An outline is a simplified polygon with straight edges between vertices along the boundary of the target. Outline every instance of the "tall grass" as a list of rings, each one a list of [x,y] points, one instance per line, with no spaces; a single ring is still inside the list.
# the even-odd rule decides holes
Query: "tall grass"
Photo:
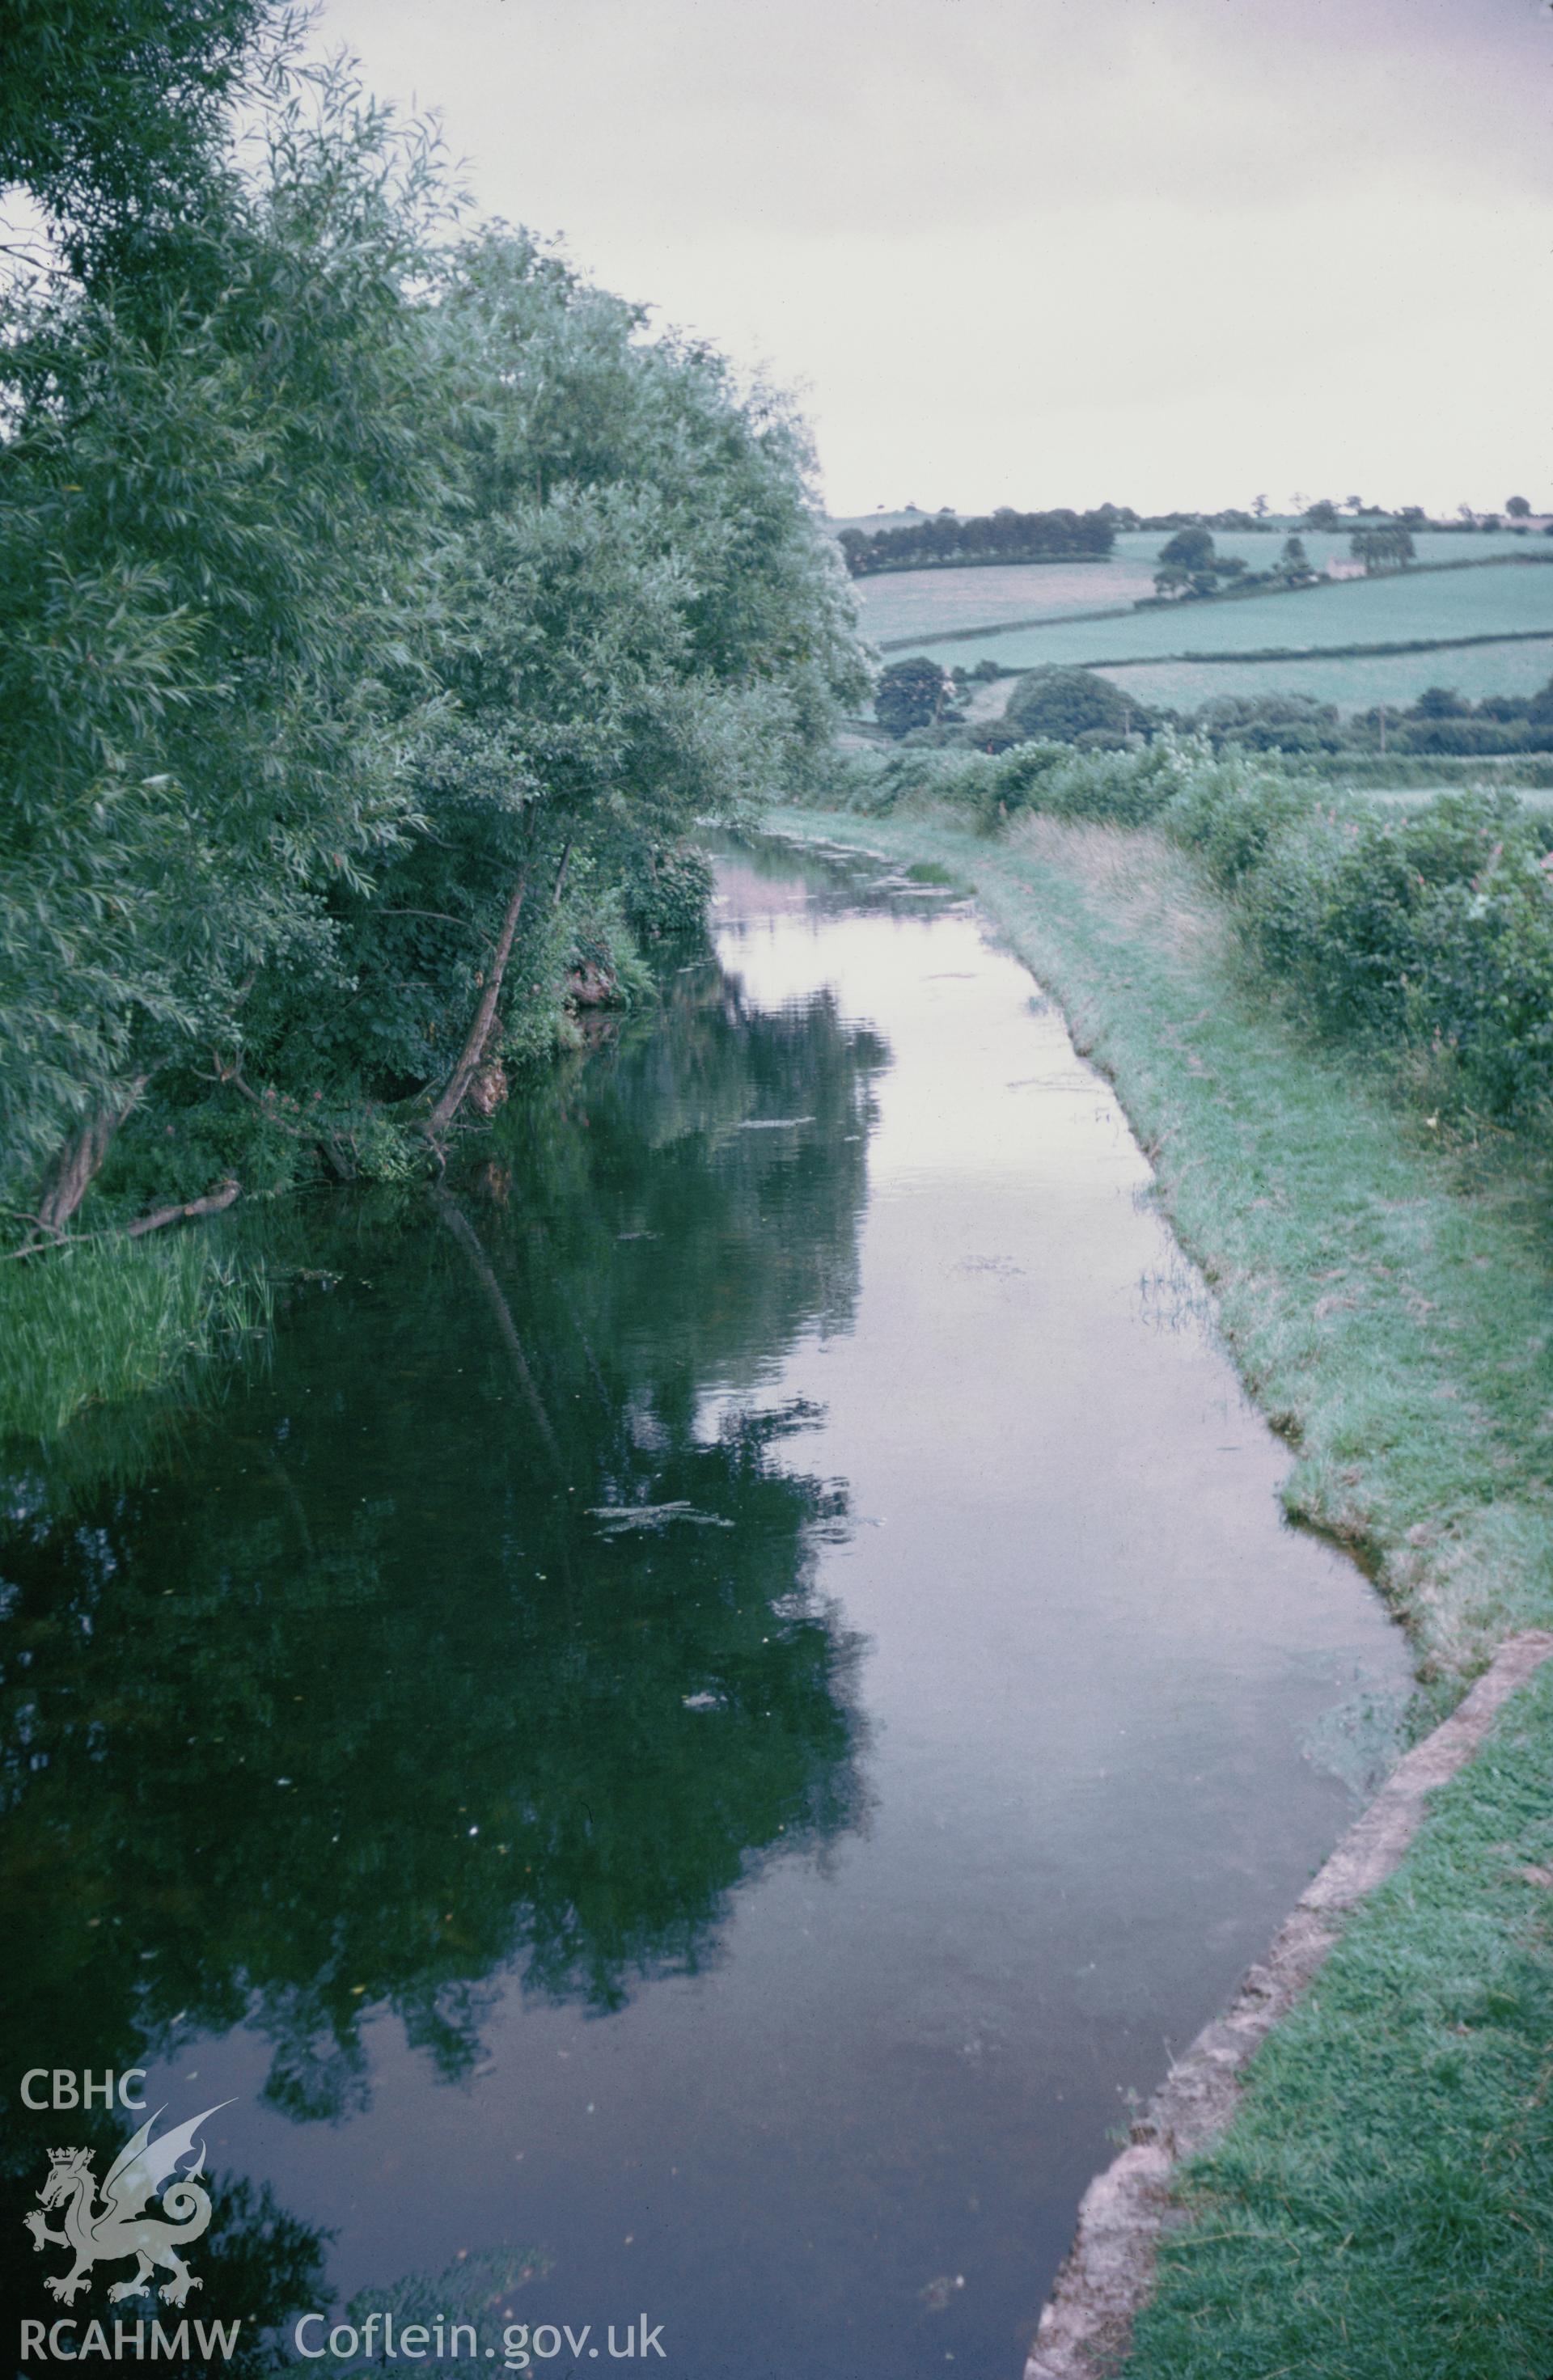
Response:
[[[243,1333],[269,1324],[272,1303],[269,1283],[259,1262],[221,1245],[209,1233],[191,1232],[155,1245],[115,1240],[85,1243],[0,1265],[0,1437],[49,1438],[90,1404],[120,1402],[170,1383],[190,1366],[239,1342]]]

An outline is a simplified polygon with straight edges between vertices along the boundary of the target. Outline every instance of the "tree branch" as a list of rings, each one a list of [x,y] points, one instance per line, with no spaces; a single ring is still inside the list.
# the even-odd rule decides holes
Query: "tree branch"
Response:
[[[138,1238],[176,1221],[222,1211],[230,1207],[240,1195],[240,1184],[228,1176],[215,1191],[192,1201],[166,1206],[131,1222],[127,1228],[126,1237]]]

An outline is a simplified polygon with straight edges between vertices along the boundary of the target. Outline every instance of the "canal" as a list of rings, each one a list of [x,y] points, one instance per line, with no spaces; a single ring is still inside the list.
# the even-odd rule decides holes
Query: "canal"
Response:
[[[593,1033],[444,1185],[321,1196],[275,1225],[283,1303],[270,1347],[189,1407],[91,1420],[52,1456],[10,1459],[0,1566],[10,1907],[30,1912],[8,1953],[12,2068],[146,2070],[167,2126],[203,2110],[213,2225],[188,2251],[200,2317],[317,2309],[335,2322],[471,2325],[484,2366],[586,2372],[621,2353],[692,2380],[903,2380],[951,2372],[1014,2380],[1083,2189],[1131,2113],[1258,1953],[1372,1783],[1408,1676],[1404,1648],[1354,1567],[1279,1514],[1286,1453],[1243,1397],[1119,1107],[1025,974],[952,892],[862,863],[732,846],[721,856],[715,954],[675,962],[659,1014]],[[7,2075],[6,2263],[22,2314],[58,2314],[20,2227],[54,2146],[93,2145],[101,2178],[128,2123],[20,2109]]]

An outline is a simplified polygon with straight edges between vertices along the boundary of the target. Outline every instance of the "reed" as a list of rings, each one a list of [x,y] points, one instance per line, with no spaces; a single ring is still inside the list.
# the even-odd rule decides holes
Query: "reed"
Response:
[[[219,1352],[232,1352],[247,1333],[268,1329],[273,1305],[269,1282],[260,1261],[202,1232],[191,1231],[152,1245],[114,1238],[79,1244],[0,1264],[0,1437],[48,1439],[90,1405],[122,1401],[167,1385]]]

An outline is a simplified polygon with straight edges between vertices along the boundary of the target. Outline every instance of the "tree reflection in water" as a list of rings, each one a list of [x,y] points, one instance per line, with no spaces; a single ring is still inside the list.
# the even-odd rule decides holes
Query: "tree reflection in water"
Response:
[[[812,1587],[812,1546],[844,1524],[844,1490],[791,1467],[806,1411],[761,1407],[759,1382],[799,1333],[844,1330],[852,1308],[877,1038],[843,1024],[828,996],[763,1015],[711,965],[673,977],[663,1015],[567,1067],[508,1111],[469,1177],[440,1192],[333,1197],[273,1227],[293,1286],[270,1364],[143,1454],[143,1416],[96,1422],[54,1460],[9,1465],[3,1621],[6,1866],[16,1925],[6,1979],[13,2075],[38,2060],[101,2070],[165,2058],[192,2034],[248,2024],[273,2044],[268,2099],[296,2119],[337,2118],[365,2100],[364,2013],[387,2007],[447,2078],[477,2062],[482,2010],[514,1971],[529,1991],[607,2013],[655,1974],[705,1966],[739,1883],[776,1855],[821,1849],[862,1815],[851,1645]],[[66,2118],[6,2110],[6,2195],[22,2204]],[[316,2248],[272,2207],[232,2200],[235,2221],[294,2285]]]

